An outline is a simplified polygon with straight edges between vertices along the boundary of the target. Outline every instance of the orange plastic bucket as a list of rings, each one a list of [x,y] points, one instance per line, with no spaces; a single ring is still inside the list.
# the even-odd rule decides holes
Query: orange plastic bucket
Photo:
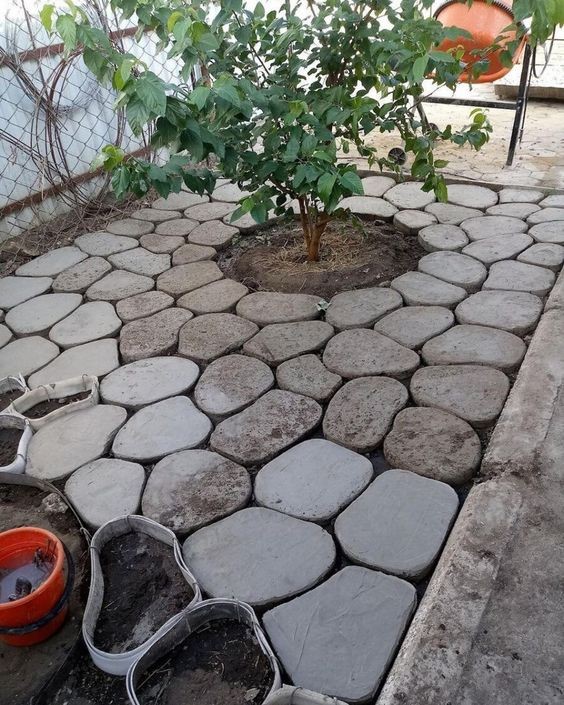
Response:
[[[65,548],[61,541],[52,533],[43,529],[32,527],[22,527],[0,532],[0,571],[15,573],[23,566],[30,567],[38,549],[49,558],[49,571],[47,577],[28,595],[12,601],[4,601],[4,596],[0,604],[0,639],[8,644],[16,646],[28,646],[46,640],[62,626],[68,610],[68,603],[60,604],[65,592],[67,581],[64,570],[65,560]]]

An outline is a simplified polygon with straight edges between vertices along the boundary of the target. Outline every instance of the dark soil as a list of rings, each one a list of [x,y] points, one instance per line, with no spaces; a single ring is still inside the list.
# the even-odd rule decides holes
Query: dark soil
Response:
[[[90,390],[59,399],[52,399],[41,402],[35,405],[23,413],[27,418],[35,419],[40,418],[62,407],[72,403],[86,399],[92,394]]]
[[[94,634],[94,640],[97,647],[111,653],[120,653],[137,647],[149,638],[171,617],[187,606],[193,597],[193,591],[187,583],[174,559],[172,549],[159,541],[141,533],[131,532],[110,540],[101,551],[100,559],[104,577],[104,599]]]
[[[222,619],[210,623],[187,638],[183,643],[156,663],[148,675],[137,688],[138,699],[142,705],[240,705],[261,703],[272,685],[273,675],[272,670],[251,629],[236,620]]]
[[[18,446],[20,440],[23,432],[22,429],[9,428],[0,429],[0,466],[6,466],[12,463],[16,458]]]
[[[0,394],[0,411],[6,409],[14,400],[18,398],[22,395],[22,392],[19,388],[14,390],[10,390]]]

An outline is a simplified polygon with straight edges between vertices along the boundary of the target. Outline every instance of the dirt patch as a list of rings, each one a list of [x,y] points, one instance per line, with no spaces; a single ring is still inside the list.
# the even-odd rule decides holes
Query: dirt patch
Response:
[[[21,396],[23,392],[19,389],[14,389],[0,394],[0,411],[6,409],[13,401]]]
[[[252,631],[248,626],[234,620],[222,619],[210,623],[187,638],[183,643],[155,664],[145,680],[137,689],[138,698],[143,705],[232,705],[258,704],[262,702],[271,686],[273,677],[272,670]]]
[[[21,413],[28,418],[35,419],[41,418],[44,416],[69,404],[89,398],[91,394],[91,391],[86,391],[77,394],[59,399],[54,399],[46,400],[35,405],[26,411]]]
[[[174,558],[172,549],[159,541],[141,533],[131,532],[107,541],[101,552],[100,558],[105,586],[104,599],[94,635],[94,642],[98,648],[111,653],[120,653],[137,647],[152,635],[171,617],[187,606],[194,596]]]
[[[426,254],[419,244],[416,237],[400,233],[391,224],[375,219],[361,219],[352,217],[346,220],[333,221],[328,227],[322,239],[321,258],[319,262],[307,262],[301,227],[298,221],[294,220],[278,222],[248,235],[242,235],[231,247],[220,253],[219,264],[227,276],[241,282],[255,290],[310,293],[329,299],[333,294],[352,289],[381,285],[406,272],[416,269],[419,258]]]
[[[17,453],[18,445],[22,435],[23,429],[5,428],[0,430],[0,466],[6,466],[10,464],[15,460]]]

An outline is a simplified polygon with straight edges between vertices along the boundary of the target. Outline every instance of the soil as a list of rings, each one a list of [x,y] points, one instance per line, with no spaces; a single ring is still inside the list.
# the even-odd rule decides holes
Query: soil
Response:
[[[13,401],[21,396],[23,392],[19,389],[14,389],[0,394],[0,411],[6,409]]]
[[[41,418],[55,410],[72,403],[86,399],[92,394],[90,390],[59,399],[52,399],[41,402],[35,405],[26,411],[21,413],[28,418],[35,419]]]
[[[351,217],[330,223],[321,241],[320,262],[307,262],[300,223],[295,220],[280,221],[248,235],[241,235],[231,247],[221,252],[218,263],[228,277],[238,280],[253,290],[269,290],[294,293],[309,293],[328,299],[337,293],[347,290],[388,284],[394,278],[408,271],[416,270],[419,258],[426,254],[419,244],[416,237],[400,233],[391,224],[375,219]]]
[[[107,541],[101,552],[100,557],[105,587],[104,598],[93,639],[97,647],[109,653],[121,653],[135,648],[147,640],[171,617],[186,607],[194,595],[174,559],[172,549],[159,541],[142,533],[131,532]]]
[[[273,674],[267,658],[261,649],[251,629],[246,625],[232,619],[222,619],[212,622],[188,637],[183,643],[156,663],[147,677],[137,688],[137,694],[141,705],[220,705],[241,705],[262,703],[272,684]]]
[[[11,464],[15,460],[17,453],[18,445],[22,435],[23,429],[5,428],[0,430],[0,466],[6,466]]]

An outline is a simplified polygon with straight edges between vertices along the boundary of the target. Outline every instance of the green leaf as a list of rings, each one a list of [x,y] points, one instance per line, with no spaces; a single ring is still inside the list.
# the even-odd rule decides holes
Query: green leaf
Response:
[[[139,135],[144,127],[150,119],[150,113],[143,101],[138,96],[134,94],[127,103],[126,112],[126,116],[132,130],[135,135]]]
[[[177,11],[172,12],[167,21],[167,29],[170,34],[173,30],[175,25],[183,16],[182,12]]]
[[[416,59],[413,65],[412,70],[413,79],[416,84],[419,84],[423,81],[428,62],[429,56],[421,56]]]
[[[148,70],[139,77],[135,84],[135,95],[145,106],[151,117],[164,116],[166,112],[166,95],[164,87],[164,82],[153,73]]]
[[[436,183],[434,191],[437,198],[440,202],[447,202],[448,198],[448,192],[446,184],[444,179],[440,178],[440,180]]]
[[[122,198],[127,193],[130,183],[130,176],[126,166],[120,166],[114,172],[111,179],[111,185],[115,194],[118,199]]]
[[[363,195],[364,193],[362,182],[358,174],[354,171],[347,171],[340,176],[340,182],[342,186],[350,191],[354,194]]]
[[[204,86],[199,86],[194,88],[190,94],[189,102],[195,105],[200,111],[204,108],[207,101],[211,93],[211,88]]]
[[[41,22],[47,31],[51,34],[53,23],[53,14],[55,10],[54,5],[46,4],[40,11],[39,15]]]
[[[337,175],[333,173],[324,173],[319,179],[317,183],[317,189],[320,197],[323,202],[326,203],[329,201],[332,191],[337,179]]]
[[[57,19],[55,24],[57,32],[59,33],[67,51],[71,51],[75,49],[76,45],[76,25],[74,19],[69,15],[60,15]]]

